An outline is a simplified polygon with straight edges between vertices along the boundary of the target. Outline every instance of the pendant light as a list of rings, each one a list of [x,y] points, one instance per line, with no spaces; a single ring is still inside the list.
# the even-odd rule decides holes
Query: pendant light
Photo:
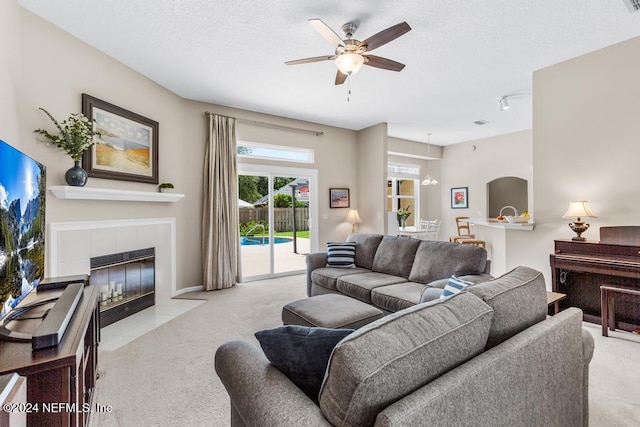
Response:
[[[430,178],[429,167],[429,161],[427,158],[426,172],[426,176],[424,179],[421,184],[426,186],[431,185],[437,185],[438,181],[434,178]],[[428,133],[427,152],[427,156],[429,159],[430,155],[430,139],[431,133]]]

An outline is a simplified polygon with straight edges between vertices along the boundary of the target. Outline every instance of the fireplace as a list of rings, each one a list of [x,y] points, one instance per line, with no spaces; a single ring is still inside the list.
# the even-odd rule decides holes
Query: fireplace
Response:
[[[142,249],[99,256],[90,258],[91,275],[90,283],[99,287],[100,319],[101,328],[154,305],[155,301],[155,248]]]

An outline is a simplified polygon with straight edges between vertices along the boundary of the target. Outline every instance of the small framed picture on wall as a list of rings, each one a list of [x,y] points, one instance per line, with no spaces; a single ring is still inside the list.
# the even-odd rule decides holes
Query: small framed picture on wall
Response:
[[[350,202],[349,189],[347,188],[330,188],[330,208],[350,208]]]
[[[457,187],[455,188],[451,188],[451,209],[461,209],[468,208],[468,187]]]

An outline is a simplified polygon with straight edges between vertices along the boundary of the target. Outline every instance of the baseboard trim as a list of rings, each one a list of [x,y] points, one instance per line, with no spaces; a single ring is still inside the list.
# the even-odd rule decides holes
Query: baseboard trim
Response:
[[[197,286],[181,289],[175,291],[174,297],[177,297],[186,293],[202,291],[204,290],[204,288],[201,284],[201,286]]]

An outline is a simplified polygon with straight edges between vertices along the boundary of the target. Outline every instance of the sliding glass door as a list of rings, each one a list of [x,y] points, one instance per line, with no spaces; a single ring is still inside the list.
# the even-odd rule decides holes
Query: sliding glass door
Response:
[[[239,204],[241,251],[241,268],[243,281],[257,280],[282,275],[298,274],[306,270],[306,255],[315,248],[317,234],[313,227],[314,219],[317,215],[315,187],[316,171],[311,169],[283,168],[254,165],[239,165]]]
[[[247,277],[269,277],[271,270],[271,250],[269,244],[269,230],[270,218],[268,206],[269,194],[269,175],[260,175],[242,174],[238,176],[240,237],[241,249],[241,266],[243,281]],[[263,198],[266,203],[261,203]]]

